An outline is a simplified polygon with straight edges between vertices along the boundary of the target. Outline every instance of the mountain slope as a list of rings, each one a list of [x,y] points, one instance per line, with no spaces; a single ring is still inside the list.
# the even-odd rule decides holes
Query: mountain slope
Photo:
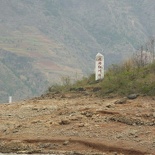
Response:
[[[39,72],[38,70],[33,67],[31,63],[33,60],[23,56],[19,56],[15,54],[8,52],[9,51],[0,50],[0,56],[1,54],[0,61],[0,69],[1,73],[0,84],[0,94],[1,102],[5,102],[8,101],[8,96],[13,96],[13,100],[16,100],[25,98],[29,98],[35,95],[41,94],[47,87],[48,85],[47,86],[48,83],[44,75]]]
[[[151,0],[137,0],[136,2],[132,0],[89,0],[89,4],[87,0],[66,0],[68,1],[60,0],[25,0],[27,1],[19,0],[0,0],[0,48],[4,51],[9,51],[10,56],[11,58],[14,53],[17,58],[22,56],[30,61],[31,67],[29,74],[34,75],[37,69],[39,76],[44,77],[41,85],[43,85],[44,81],[48,81],[48,83],[60,82],[62,76],[70,76],[75,79],[93,72],[94,70],[94,62],[95,56],[98,52],[102,52],[105,56],[105,66],[121,61],[125,58],[129,57],[142,44],[146,42],[149,37],[155,35],[155,2]],[[1,67],[5,72],[5,67],[13,66],[12,71],[18,70],[18,66],[11,62],[16,60],[7,61],[7,66],[3,63]],[[29,87],[27,92],[26,90],[27,85],[25,83],[25,91],[30,95],[34,94]],[[41,93],[41,90],[37,91],[38,87],[36,85],[32,85],[35,92]],[[7,73],[1,72],[0,74],[7,76],[9,73],[13,76],[11,71],[6,71]],[[17,77],[19,83],[24,82]],[[9,94],[6,89],[5,94]],[[45,87],[49,84],[45,83]],[[43,92],[45,89],[41,88]],[[2,57],[2,51],[0,57]]]

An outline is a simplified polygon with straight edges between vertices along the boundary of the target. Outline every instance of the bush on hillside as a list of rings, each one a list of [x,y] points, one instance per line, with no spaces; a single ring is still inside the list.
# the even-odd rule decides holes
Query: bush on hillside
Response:
[[[66,92],[72,90],[80,90],[77,88],[85,88],[90,87],[92,88],[99,87],[102,89],[101,90],[97,92],[101,96],[103,96],[111,93],[121,95],[127,95],[133,93],[151,95],[155,95],[155,62],[145,65],[136,65],[132,59],[131,59],[122,64],[116,65],[112,65],[106,72],[103,80],[99,81],[95,81],[95,75],[93,74],[88,77],[84,77],[80,80],[78,80],[73,83],[71,81],[69,77],[63,77],[62,80],[62,85],[57,84],[50,87],[48,91],[51,92]]]
[[[126,95],[131,93],[135,93],[151,95],[155,95],[155,62],[151,64],[149,64],[145,66],[136,66],[134,63],[130,62],[131,63],[127,62],[126,63],[119,65],[114,65],[107,71],[104,79],[102,83],[101,82],[102,90],[101,94],[111,93],[115,93],[121,95]]]

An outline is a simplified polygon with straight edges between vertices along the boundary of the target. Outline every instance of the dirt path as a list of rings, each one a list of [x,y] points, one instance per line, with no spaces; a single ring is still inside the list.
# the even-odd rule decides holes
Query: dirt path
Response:
[[[139,97],[134,100],[123,99],[119,98],[101,99],[99,98],[81,94],[67,94],[65,95],[53,96],[49,98],[41,99],[43,98],[9,104],[0,104],[0,152],[32,153],[57,153],[77,155],[78,154],[88,154],[127,155],[144,155],[155,154],[155,101],[153,98],[145,97]]]

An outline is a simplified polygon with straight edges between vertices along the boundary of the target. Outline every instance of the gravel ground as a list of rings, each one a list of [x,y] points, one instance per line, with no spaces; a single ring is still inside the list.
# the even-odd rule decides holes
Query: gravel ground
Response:
[[[73,93],[69,94],[63,94],[48,96],[10,104],[0,104],[0,152],[7,153],[12,152],[20,154],[39,154],[43,153],[50,154],[87,155],[85,154],[94,155],[135,155],[154,155],[155,149],[155,102],[154,98],[143,96],[145,97],[140,96],[136,99],[130,100],[126,98],[117,97],[101,99],[87,94],[79,93]]]

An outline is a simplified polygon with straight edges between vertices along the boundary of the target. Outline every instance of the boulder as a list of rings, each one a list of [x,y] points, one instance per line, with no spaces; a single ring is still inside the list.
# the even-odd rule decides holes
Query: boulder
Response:
[[[129,99],[135,99],[140,95],[136,94],[131,94],[126,97]]]

